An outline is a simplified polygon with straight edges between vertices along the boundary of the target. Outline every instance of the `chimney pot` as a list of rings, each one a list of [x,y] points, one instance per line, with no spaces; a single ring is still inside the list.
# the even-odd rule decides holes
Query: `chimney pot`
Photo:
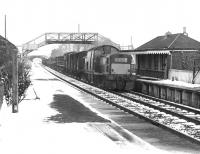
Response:
[[[188,33],[186,31],[186,27],[183,27],[183,34],[187,36],[188,36]]]

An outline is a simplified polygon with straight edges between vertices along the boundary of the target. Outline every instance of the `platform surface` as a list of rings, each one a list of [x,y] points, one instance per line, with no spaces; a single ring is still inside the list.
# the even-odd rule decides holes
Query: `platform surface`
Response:
[[[0,153],[5,154],[35,154],[76,153],[88,153],[86,154],[95,153],[100,154],[104,153],[115,154],[134,153],[138,154],[149,153],[181,153],[197,153],[200,149],[198,145],[191,143],[149,123],[121,111],[110,105],[100,101],[74,88],[59,80],[51,74],[46,71],[38,65],[34,64],[32,69],[31,76],[32,84],[27,91],[27,96],[19,105],[19,113],[11,113],[11,107],[7,108],[4,103],[0,115]]]

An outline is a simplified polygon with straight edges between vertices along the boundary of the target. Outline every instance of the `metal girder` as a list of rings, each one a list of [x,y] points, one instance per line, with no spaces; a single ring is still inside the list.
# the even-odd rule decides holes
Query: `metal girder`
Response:
[[[61,33],[57,33],[53,32],[55,33],[45,33],[34,39],[22,45],[22,49],[23,55],[26,55],[35,50],[36,50],[41,47],[50,44],[92,44],[93,46],[102,45],[112,45],[118,48],[119,48],[119,44],[117,44],[113,42],[109,39],[97,33]]]
[[[22,48],[23,52],[27,54],[33,51],[38,49],[39,48],[48,44],[91,44],[97,41],[98,41],[98,33],[45,33],[34,39],[22,45]]]
[[[46,41],[47,43],[51,42],[49,43],[63,43],[61,44],[65,43],[68,44],[72,43],[83,44],[91,44],[93,42],[97,41],[98,35],[98,33],[46,33],[45,35]]]

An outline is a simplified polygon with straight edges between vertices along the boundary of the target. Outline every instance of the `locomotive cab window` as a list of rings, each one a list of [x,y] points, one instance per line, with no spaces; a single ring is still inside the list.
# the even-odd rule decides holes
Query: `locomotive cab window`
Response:
[[[113,60],[117,63],[127,63],[128,59],[126,58],[120,58],[118,57]]]

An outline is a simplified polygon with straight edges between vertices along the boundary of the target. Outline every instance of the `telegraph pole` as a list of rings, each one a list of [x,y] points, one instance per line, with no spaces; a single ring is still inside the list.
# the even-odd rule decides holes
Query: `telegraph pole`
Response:
[[[78,24],[78,35],[80,35],[80,24]],[[80,50],[80,44],[78,44],[78,53]]]
[[[7,25],[6,20],[6,14],[5,16],[5,39],[7,39],[7,29],[6,28],[7,26],[6,23]]]
[[[78,33],[80,33],[80,24],[78,24]]]
[[[131,48],[133,51],[133,46],[132,37],[131,35]]]

